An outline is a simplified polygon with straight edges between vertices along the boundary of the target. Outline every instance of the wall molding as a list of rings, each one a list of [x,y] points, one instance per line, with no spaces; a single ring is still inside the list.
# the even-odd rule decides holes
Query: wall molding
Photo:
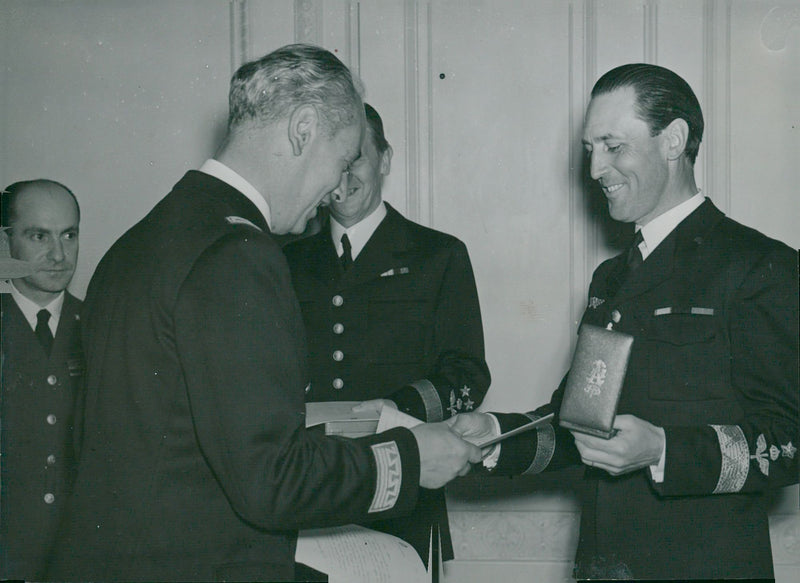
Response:
[[[658,64],[658,14],[659,0],[646,0],[644,4],[643,17],[643,39],[644,47],[643,54],[645,63]]]
[[[322,15],[322,4],[320,0],[294,0],[294,36],[295,42],[322,45],[323,28]]]
[[[792,28],[800,27],[800,6],[775,6],[765,15],[760,28],[760,36],[762,44],[768,51],[779,51],[786,48],[787,38]]]
[[[231,74],[233,74],[241,65],[249,60],[251,54],[249,28],[249,9],[248,0],[231,0],[229,7],[230,13],[230,48]]]
[[[580,0],[570,3],[568,20],[569,50],[569,107],[568,116],[569,146],[569,197],[570,301],[569,309],[572,322],[579,322],[585,308],[586,294],[594,269],[598,262],[601,235],[599,222],[590,216],[587,198],[587,183],[584,162],[585,156],[580,138],[582,131],[584,114],[589,101],[589,92],[596,78],[597,21],[594,3],[590,0]],[[574,349],[577,336],[572,334],[570,350]]]
[[[703,193],[711,197],[724,212],[731,213],[731,74],[731,0],[705,0],[703,16],[704,20],[703,33],[703,68],[704,92],[706,97],[704,142],[705,152],[703,174]]]
[[[430,79],[432,72],[431,37],[431,7],[427,0],[404,0],[404,77],[405,99],[406,177],[406,216],[412,220],[428,226],[433,226],[433,156],[431,119],[433,103]]]
[[[449,511],[449,519],[456,560],[521,561],[562,561],[572,566],[576,549],[580,512],[526,511]]]

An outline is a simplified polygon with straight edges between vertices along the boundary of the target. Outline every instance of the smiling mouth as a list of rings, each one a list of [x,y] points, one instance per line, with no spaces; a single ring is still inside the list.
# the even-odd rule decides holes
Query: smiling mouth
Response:
[[[617,184],[608,186],[603,185],[602,188],[605,193],[608,194],[614,193],[623,187],[623,184],[619,183],[621,184]]]

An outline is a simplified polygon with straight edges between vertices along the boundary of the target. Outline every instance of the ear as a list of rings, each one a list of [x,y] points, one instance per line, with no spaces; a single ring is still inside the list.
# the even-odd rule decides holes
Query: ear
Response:
[[[292,146],[294,156],[300,156],[306,147],[312,140],[318,131],[319,121],[318,113],[315,107],[311,105],[301,105],[294,110],[289,117],[288,132],[288,138]]]
[[[381,156],[380,167],[380,173],[382,176],[386,176],[390,173],[393,151],[391,146],[387,146],[387,148]]]
[[[666,140],[667,158],[671,161],[676,160],[684,153],[687,143],[689,130],[687,122],[681,118],[675,118],[662,132]]]

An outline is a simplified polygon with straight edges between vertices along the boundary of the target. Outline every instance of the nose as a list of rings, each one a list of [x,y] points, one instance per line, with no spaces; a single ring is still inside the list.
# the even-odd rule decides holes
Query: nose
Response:
[[[604,154],[600,150],[599,148],[594,148],[590,154],[590,171],[591,177],[595,180],[599,180],[605,172],[606,166],[606,162]]]
[[[48,254],[51,260],[57,263],[63,261],[65,257],[64,248],[63,242],[60,237],[53,237],[49,250]]]
[[[337,202],[341,202],[345,200],[348,191],[350,178],[350,171],[344,171],[341,175],[339,184],[336,189],[332,192],[332,196],[333,200]]]

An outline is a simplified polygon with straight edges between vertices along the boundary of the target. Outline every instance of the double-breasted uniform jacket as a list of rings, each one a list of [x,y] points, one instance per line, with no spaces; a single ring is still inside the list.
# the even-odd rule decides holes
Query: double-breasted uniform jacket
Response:
[[[73,495],[48,576],[60,580],[126,580],[171,581],[248,580],[273,581],[294,579],[296,529],[348,523],[376,515],[391,516],[414,508],[419,481],[419,454],[413,434],[404,428],[356,441],[315,435],[304,429],[304,389],[309,382],[302,320],[284,256],[255,205],[222,180],[191,170],[144,219],[117,241],[101,261],[87,291],[84,342],[87,360],[87,378],[80,458]]]
[[[707,199],[654,250],[647,260],[626,279],[614,297],[608,293],[625,267],[623,255],[606,261],[595,270],[583,322],[603,326],[618,319],[613,328],[635,337],[617,413],[631,414],[664,428],[666,436],[665,481],[655,484],[647,468],[616,477],[595,468],[585,468],[585,487],[576,570],[578,579],[765,579],[773,577],[765,492],[798,481],[798,252],[726,217]],[[569,431],[549,428],[503,442],[496,473],[535,472],[581,462]],[[504,430],[559,406],[564,385],[563,381],[549,405],[529,415],[497,415]]]
[[[80,346],[80,301],[66,291],[57,330],[49,358],[10,293],[0,296],[1,317],[0,336],[2,367],[0,393],[0,578],[39,580],[44,576],[44,569],[69,490],[75,463],[72,436],[74,404],[83,372],[83,364]]]
[[[400,409],[424,421],[434,422],[477,407],[482,402],[491,380],[484,356],[484,341],[478,297],[467,249],[458,238],[413,223],[386,203],[387,214],[348,271],[343,270],[326,223],[318,234],[285,247],[307,331],[312,381],[307,396],[308,401],[392,399]],[[431,524],[439,524],[442,534],[442,555],[445,560],[453,558],[443,491],[423,491],[414,515],[395,520],[391,525],[371,524],[409,540],[427,561]]]

